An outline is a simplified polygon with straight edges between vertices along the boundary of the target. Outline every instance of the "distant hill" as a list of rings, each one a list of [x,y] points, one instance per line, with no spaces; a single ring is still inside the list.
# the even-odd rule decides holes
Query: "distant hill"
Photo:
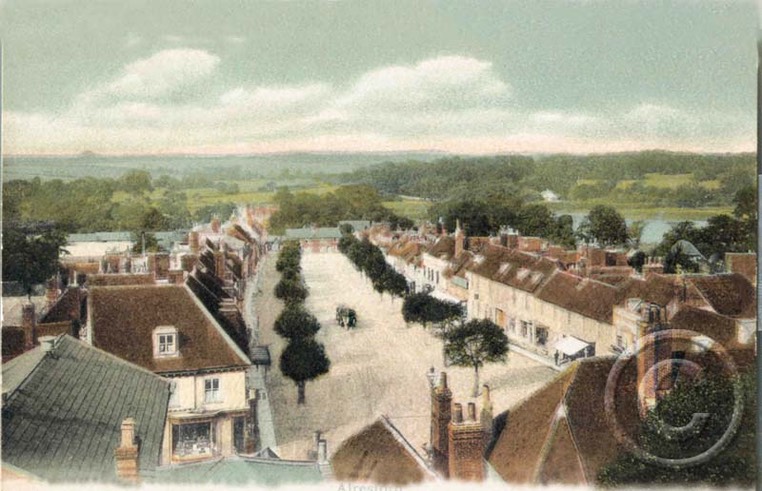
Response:
[[[441,158],[444,154],[435,152],[343,153],[288,153],[233,156],[102,156],[86,150],[77,156],[46,156],[42,157],[4,156],[4,180],[41,178],[46,179],[73,179],[88,177],[116,178],[130,170],[147,170],[155,177],[165,174],[176,177],[199,173],[213,173],[217,179],[231,171],[242,178],[261,177],[275,177],[286,171],[296,173],[338,174],[386,162],[422,161],[426,162]]]

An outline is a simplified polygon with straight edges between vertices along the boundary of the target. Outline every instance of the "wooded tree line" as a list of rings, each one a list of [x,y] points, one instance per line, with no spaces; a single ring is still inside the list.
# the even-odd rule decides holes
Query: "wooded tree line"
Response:
[[[281,372],[287,377],[293,380],[297,386],[297,404],[304,404],[306,400],[305,394],[307,382],[329,372],[330,362],[325,352],[325,347],[314,339],[314,335],[322,328],[315,316],[308,312],[304,305],[308,293],[301,275],[301,248],[297,241],[288,241],[281,246],[276,264],[276,270],[281,273],[281,278],[275,289],[275,296],[284,301],[285,305],[274,325],[275,332],[288,340],[288,344],[281,354],[279,365]]]
[[[213,214],[227,218],[235,207],[233,202],[204,206],[191,215],[188,205],[188,196],[173,182],[163,182],[160,178],[153,181],[147,171],[130,171],[118,179],[89,177],[68,181],[58,179],[43,181],[38,178],[30,180],[14,180],[3,183],[3,222],[53,222],[67,232],[126,231],[151,231],[185,229],[194,222],[208,222]],[[150,196],[157,189],[161,189],[159,196]],[[209,186],[209,181],[205,181],[204,187]]]
[[[383,206],[381,197],[377,190],[369,186],[363,186],[349,185],[340,187],[334,191],[321,195],[306,192],[292,193],[286,188],[280,188],[273,198],[278,209],[272,216],[270,220],[270,229],[275,233],[283,233],[286,228],[297,228],[305,226],[337,226],[341,220],[356,220],[387,221],[406,230],[414,225],[411,220],[399,216]]]
[[[661,206],[696,207],[714,204],[727,204],[738,190],[753,183],[755,175],[755,158],[753,154],[716,154],[710,155],[679,153],[660,151],[582,156],[556,155],[532,158],[524,156],[505,156],[470,158],[448,157],[429,163],[424,162],[390,163],[360,169],[344,175],[343,182],[372,185],[384,195],[407,195],[433,200],[443,200],[473,197],[476,189],[480,195],[490,190],[528,200],[537,200],[544,189],[551,189],[565,199],[580,200],[602,199],[614,196],[620,201],[645,202]],[[645,180],[647,174],[662,174],[666,175],[691,174],[691,182],[672,189],[646,185]],[[617,188],[617,183],[624,180],[636,182]],[[702,185],[708,181],[719,181],[719,186]],[[577,184],[581,180],[590,180],[597,182]]]

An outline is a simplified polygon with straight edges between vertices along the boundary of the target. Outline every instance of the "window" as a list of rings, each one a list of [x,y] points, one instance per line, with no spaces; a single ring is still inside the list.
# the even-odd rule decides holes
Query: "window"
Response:
[[[511,333],[515,333],[516,329],[516,322],[514,318],[510,318],[509,321],[509,329]]]
[[[205,397],[204,399],[206,403],[210,403],[221,402],[220,383],[218,378],[205,379]]]
[[[535,334],[535,340],[536,344],[540,346],[544,346],[547,344],[548,336],[548,327],[536,327]]]
[[[175,459],[196,459],[200,457],[210,457],[214,455],[214,441],[213,426],[209,421],[204,423],[178,424],[172,425],[172,454]]]
[[[529,323],[526,321],[521,321],[521,333],[522,337],[528,337],[529,335]]]
[[[626,349],[626,344],[622,335],[616,335],[616,343],[617,347],[624,349]]]
[[[176,350],[176,338],[175,334],[159,334],[159,354],[173,354]]]
[[[179,338],[177,330],[174,326],[159,326],[154,331],[153,335],[154,357],[158,358],[179,356]]]

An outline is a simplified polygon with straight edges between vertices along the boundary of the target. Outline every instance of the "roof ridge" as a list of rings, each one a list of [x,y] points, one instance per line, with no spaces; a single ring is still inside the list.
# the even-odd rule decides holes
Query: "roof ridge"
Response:
[[[4,405],[10,402],[10,401],[21,388],[30,380],[32,376],[39,368],[42,364],[43,360],[47,358],[48,353],[43,353],[39,359],[24,377],[16,386],[7,396],[7,401]],[[32,352],[36,350],[42,350],[41,346],[38,346],[32,350],[30,350],[13,359],[18,359],[25,355],[31,356]]]
[[[107,357],[112,359],[116,362],[145,373],[157,378],[169,385],[170,381],[154,372],[124,359],[109,352],[84,341],[73,337],[67,334],[63,334],[58,337],[61,337],[68,342],[75,342],[88,349],[91,349]],[[56,348],[61,344],[57,342],[55,348]]]
[[[246,365],[253,365],[250,359],[232,339],[229,334],[225,331],[219,323],[207,309],[205,305],[196,296],[187,284],[183,284],[182,287],[185,292],[202,311],[207,318],[211,321],[213,326],[226,342]]]
[[[415,449],[412,445],[395,426],[387,415],[382,414],[379,419],[395,440],[402,445],[405,450],[410,454],[419,465],[422,468],[431,476],[438,479],[439,477],[426,463],[426,462]]]

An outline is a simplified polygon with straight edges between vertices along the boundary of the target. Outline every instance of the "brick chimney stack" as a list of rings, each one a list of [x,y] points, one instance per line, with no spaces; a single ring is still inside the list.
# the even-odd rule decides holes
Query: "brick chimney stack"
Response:
[[[465,248],[465,243],[466,239],[463,230],[461,229],[461,225],[459,219],[456,219],[456,223],[454,252],[454,257],[458,257],[462,253]]]
[[[35,345],[36,341],[36,318],[35,305],[31,303],[27,303],[22,306],[22,328],[24,335],[24,346],[25,350],[31,350]]]
[[[225,261],[225,254],[222,250],[218,250],[213,253],[214,254],[215,274],[220,280],[225,280],[225,268],[226,270]]]
[[[493,405],[490,396],[490,389],[488,385],[484,384],[483,386],[482,399],[482,408],[480,414],[480,422],[482,426],[484,434],[484,448],[487,448],[493,437]]]
[[[191,253],[198,254],[200,247],[200,242],[199,233],[196,231],[191,231],[189,234],[189,245]]]
[[[124,481],[135,483],[139,482],[139,471],[138,466],[139,448],[136,442],[135,435],[135,422],[133,418],[126,418],[121,425],[121,441],[119,446],[115,450],[116,472],[117,478]]]
[[[476,420],[476,407],[474,402],[468,403],[467,420],[463,421],[462,405],[456,403],[452,420],[448,426],[448,433],[449,447],[448,454],[449,468],[448,477],[451,479],[467,481],[484,481],[485,473],[483,458],[484,452],[484,432],[481,422]]]
[[[447,477],[449,469],[448,458],[449,447],[448,442],[448,426],[451,416],[452,394],[447,385],[447,376],[446,372],[441,372],[439,384],[431,389],[431,433],[430,440],[432,455],[432,464],[435,470],[441,475]]]
[[[214,217],[211,221],[211,226],[212,232],[216,234],[221,232],[221,223],[219,218],[218,217]]]
[[[59,298],[59,282],[57,277],[49,280],[46,285],[46,299],[48,308],[53,306]]]

